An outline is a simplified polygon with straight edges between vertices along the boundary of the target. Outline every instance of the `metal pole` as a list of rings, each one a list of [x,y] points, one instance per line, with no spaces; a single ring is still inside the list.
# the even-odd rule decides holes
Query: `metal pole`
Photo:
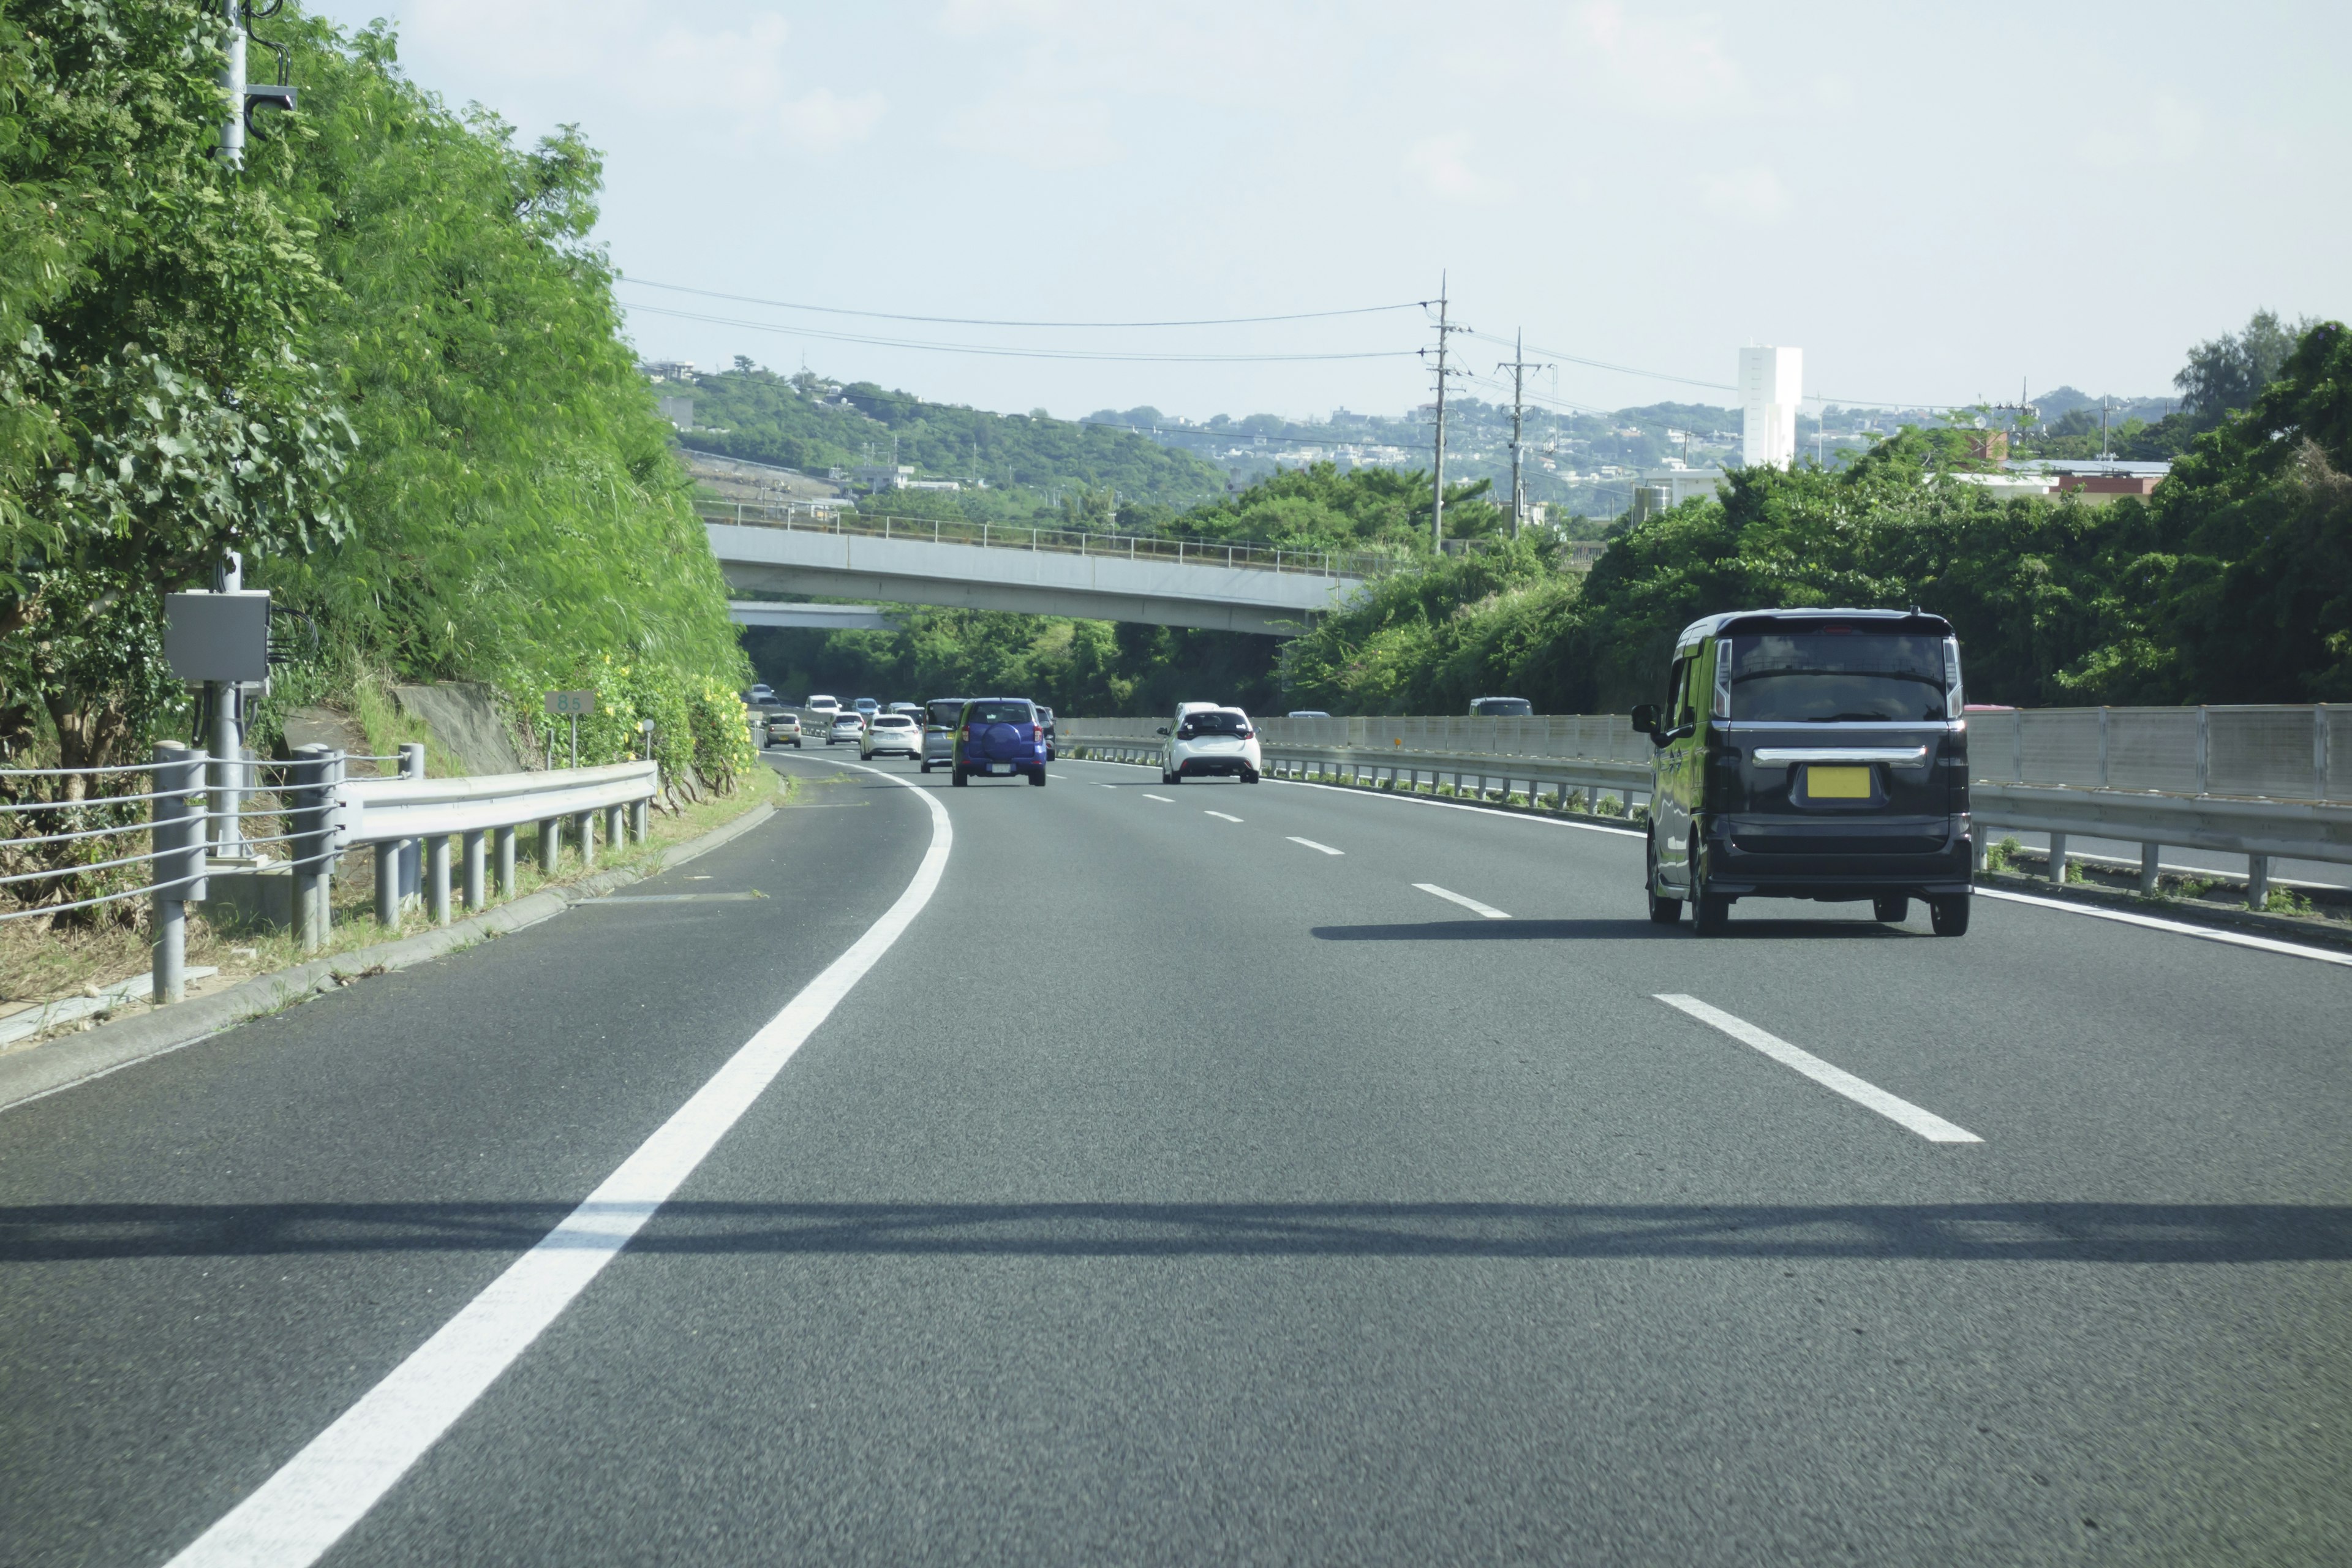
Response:
[[[2063,884],[2066,879],[2067,854],[2067,834],[2052,832],[2049,836],[2049,850],[2047,879],[2053,884]]]
[[[496,828],[496,874],[499,897],[503,900],[514,899],[517,889],[517,868],[516,862],[517,829],[513,825]]]
[[[463,890],[464,907],[469,911],[478,911],[487,907],[487,860],[485,830],[467,831],[463,836]]]
[[[331,749],[318,743],[294,749],[290,794],[292,924],[298,951],[305,954],[316,952],[323,942],[324,900],[320,892],[325,879],[325,858],[328,844],[328,809],[331,792]]]
[[[2251,910],[2261,911],[2267,905],[2270,889],[2270,856],[2256,854],[2249,856],[2248,894],[2247,906]]]
[[[222,124],[220,146],[224,164],[233,171],[241,169],[244,158],[247,77],[247,38],[240,21],[244,0],[221,0],[221,9],[229,28],[226,52],[226,62],[218,80],[227,99],[227,114]]]
[[[398,894],[404,901],[420,899],[422,891],[422,846],[415,839],[402,841],[397,878]],[[400,745],[401,775],[404,779],[423,780],[426,775],[425,746],[420,742],[409,742]]]
[[[625,806],[617,804],[607,808],[605,814],[605,837],[608,847],[616,847],[625,842]]]
[[[451,922],[451,868],[450,837],[446,834],[434,834],[425,841],[429,870],[429,916],[434,926],[444,927]]]
[[[583,869],[592,868],[595,862],[595,847],[593,826],[595,813],[583,811],[573,817],[578,837],[581,863]]]
[[[1433,457],[1433,554],[1442,554],[1445,438],[1444,409],[1446,375],[1445,363],[1449,336],[1446,274],[1442,270],[1441,280],[1440,314]]]
[[[574,713],[570,720],[570,766],[575,770],[578,766],[578,716]]]
[[[641,798],[631,805],[632,821],[632,835],[635,842],[642,844],[649,839],[650,799]]]
[[[551,875],[558,869],[562,848],[562,819],[559,816],[541,820],[538,824],[538,854],[542,875]]]
[[[201,797],[193,793],[203,785],[204,756],[179,742],[168,742],[157,745],[151,776],[157,795],[151,815],[155,889],[152,896],[151,999],[159,1005],[177,1003],[184,997],[184,905],[192,896],[200,897],[204,889],[184,879],[203,870],[203,827]]]
[[[2160,845],[2153,842],[2146,842],[2141,845],[2141,860],[2138,879],[2138,892],[2144,896],[2154,896],[2158,889]]]
[[[401,921],[400,877],[404,845],[398,841],[383,841],[375,846],[376,905],[375,917],[379,927],[385,932],[397,933]]]

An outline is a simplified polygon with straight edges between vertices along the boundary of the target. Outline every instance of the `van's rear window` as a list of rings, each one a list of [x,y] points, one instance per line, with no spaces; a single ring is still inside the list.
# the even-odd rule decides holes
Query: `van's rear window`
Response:
[[[1034,721],[1034,711],[1026,702],[982,702],[971,704],[966,722],[973,724],[1028,724]]]
[[[963,703],[961,699],[929,702],[926,708],[929,722],[936,727],[951,728],[960,722]]]
[[[1823,632],[1740,636],[1732,638],[1731,718],[1737,721],[1816,722],[1941,720],[1946,717],[1947,678],[1944,639],[1928,636]]]

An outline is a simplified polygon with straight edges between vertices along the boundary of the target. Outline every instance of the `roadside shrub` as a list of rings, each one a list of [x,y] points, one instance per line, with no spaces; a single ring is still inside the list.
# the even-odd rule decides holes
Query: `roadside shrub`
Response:
[[[2015,858],[2022,847],[2021,841],[2012,836],[2004,837],[1990,847],[1987,854],[1986,869],[1991,873],[2010,873],[2013,868]]]
[[[688,694],[689,722],[693,739],[693,767],[712,788],[721,793],[730,792],[736,780],[758,763],[750,741],[745,708],[735,691],[706,683]]]
[[[2308,918],[2314,913],[2314,906],[2308,898],[2297,890],[2284,887],[2273,887],[2270,890],[2263,908],[2266,912]]]

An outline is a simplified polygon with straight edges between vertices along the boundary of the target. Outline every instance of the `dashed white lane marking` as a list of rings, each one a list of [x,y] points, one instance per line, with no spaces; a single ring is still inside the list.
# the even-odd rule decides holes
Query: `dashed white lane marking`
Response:
[[[2000,900],[2203,939],[2209,941],[2352,967],[2351,954],[2235,931],[2213,928],[2127,911],[2038,897],[2032,895],[1979,887],[1975,890],[1975,897]]]
[[[1108,784],[1098,784],[1097,787],[1101,787],[1107,789],[1115,789],[1117,786]]]
[[[1346,852],[1307,838],[1295,836],[1288,836],[1288,841],[1297,844],[1330,856],[1341,856]]]
[[[1168,804],[1174,804],[1172,798],[1147,793],[1142,798]]]
[[[1220,811],[1207,810],[1203,814],[1233,823],[1241,824],[1244,819]]]
[[[1469,910],[1484,918],[1493,920],[1507,920],[1511,918],[1507,913],[1479,901],[1433,884],[1415,883],[1414,888]]]
[[[1048,777],[1068,781],[1069,775],[1049,773]]]
[[[1686,994],[1657,993],[1655,999],[1702,1021],[1838,1093],[1893,1121],[1930,1142],[1943,1143],[1981,1143],[1979,1137],[1823,1060],[1749,1023]]]
[[[308,1568],[360,1521],[626,1245],[754,1102],[790,1058],[924,910],[941,879],[953,837],[949,815],[932,794],[877,769],[863,768],[915,791],[932,815],[931,843],[911,882],[882,917],[748,1041],[573,1211],[346,1412],[174,1559],[171,1567]]]

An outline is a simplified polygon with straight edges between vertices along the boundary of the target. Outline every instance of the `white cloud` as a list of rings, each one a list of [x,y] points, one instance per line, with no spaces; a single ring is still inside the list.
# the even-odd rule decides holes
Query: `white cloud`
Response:
[[[868,136],[885,110],[884,96],[873,89],[845,99],[828,89],[820,89],[800,99],[784,103],[778,117],[787,142],[814,153],[828,153]]]
[[[2175,163],[2191,159],[2203,146],[2205,118],[2198,109],[2165,94],[2096,114],[2095,121],[2074,134],[2074,150],[2081,161],[2104,169],[2121,169],[2150,164]]]
[[[1790,204],[1789,195],[1776,174],[1769,168],[1759,165],[1725,174],[1708,175],[1701,182],[1705,204],[1712,210],[1737,217],[1763,222],[1774,222],[1786,214]]]
[[[1513,192],[1509,182],[1480,172],[1470,165],[1469,154],[1474,140],[1468,132],[1454,132],[1420,141],[1409,150],[1402,167],[1431,194],[1444,200],[1469,205],[1493,205],[1507,200]]]
[[[1099,166],[1118,161],[1126,152],[1113,133],[1108,105],[1099,100],[1057,97],[1023,87],[1003,89],[952,116],[943,138],[949,145],[967,151],[1012,160],[1038,169],[1063,170]]]
[[[1720,42],[1713,17],[1703,15],[1688,18],[1659,18],[1646,15],[1629,16],[1618,0],[1592,0],[1580,8],[1567,26],[1572,52],[1599,63],[1622,103],[1661,114],[1727,113],[1748,107],[1752,95],[1746,76]]]

